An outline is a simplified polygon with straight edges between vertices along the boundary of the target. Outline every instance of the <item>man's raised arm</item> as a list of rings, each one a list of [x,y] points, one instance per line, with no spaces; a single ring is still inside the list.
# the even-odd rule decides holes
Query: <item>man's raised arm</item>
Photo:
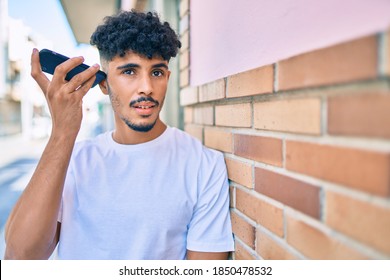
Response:
[[[60,225],[57,220],[60,207],[64,183],[69,163],[77,135],[80,129],[82,117],[82,99],[91,87],[95,79],[95,73],[100,69],[97,64],[72,78],[69,82],[65,81],[66,73],[84,61],[82,57],[71,58],[57,67],[51,82],[41,70],[38,50],[34,49],[31,58],[31,74],[44,93],[50,109],[52,120],[52,132],[42,156],[30,181],[14,207],[6,223],[5,236],[6,244],[5,259],[46,259],[50,257],[59,239]]]

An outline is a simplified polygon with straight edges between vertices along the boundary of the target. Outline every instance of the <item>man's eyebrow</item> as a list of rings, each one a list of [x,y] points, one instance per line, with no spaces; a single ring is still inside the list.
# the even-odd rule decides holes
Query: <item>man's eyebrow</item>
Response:
[[[117,67],[117,70],[127,69],[130,68],[140,68],[140,65],[133,63],[126,63],[128,64],[121,65]]]
[[[132,68],[138,68],[142,67],[138,64],[132,63],[126,63],[128,64],[121,65],[117,67],[117,70],[120,70]],[[152,65],[152,68],[164,68],[168,69],[168,65],[165,63],[160,63]]]
[[[159,64],[155,64],[154,63],[153,68],[164,68],[168,69],[168,65],[164,63],[157,63]]]

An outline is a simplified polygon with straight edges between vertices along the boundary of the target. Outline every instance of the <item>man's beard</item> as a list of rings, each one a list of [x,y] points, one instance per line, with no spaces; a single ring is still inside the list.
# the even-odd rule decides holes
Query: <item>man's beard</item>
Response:
[[[151,130],[153,128],[157,121],[157,118],[153,123],[145,124],[135,124],[131,122],[127,119],[123,117],[120,118],[126,123],[126,124],[129,128],[135,131],[140,132],[147,132]]]
[[[138,132],[148,132],[153,128],[157,121],[157,119],[152,123],[137,124],[133,123],[127,118],[123,116],[119,116],[122,121],[131,129]],[[115,107],[120,107],[120,103],[116,96],[111,90],[109,86],[107,84],[108,88],[108,92],[112,106],[115,112]],[[159,106],[159,102],[155,100],[150,97],[142,97],[137,101],[145,101],[147,100],[153,102],[158,106]],[[136,102],[132,101],[129,105],[130,107],[131,105]]]

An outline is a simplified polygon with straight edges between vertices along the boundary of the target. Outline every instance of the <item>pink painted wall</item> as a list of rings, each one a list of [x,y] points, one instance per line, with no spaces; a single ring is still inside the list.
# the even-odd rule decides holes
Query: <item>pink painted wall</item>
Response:
[[[191,14],[190,18],[191,38],[191,74],[190,81],[193,86],[206,83],[217,79],[272,63],[302,53],[385,30],[390,27],[390,0],[240,0],[190,0]]]

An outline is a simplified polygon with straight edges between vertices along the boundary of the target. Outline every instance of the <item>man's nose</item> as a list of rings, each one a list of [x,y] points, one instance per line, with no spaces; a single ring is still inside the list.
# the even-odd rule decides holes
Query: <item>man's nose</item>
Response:
[[[139,82],[139,91],[138,89],[139,94],[141,94],[150,95],[153,91],[151,78],[152,77],[144,75],[146,76],[142,76]]]

